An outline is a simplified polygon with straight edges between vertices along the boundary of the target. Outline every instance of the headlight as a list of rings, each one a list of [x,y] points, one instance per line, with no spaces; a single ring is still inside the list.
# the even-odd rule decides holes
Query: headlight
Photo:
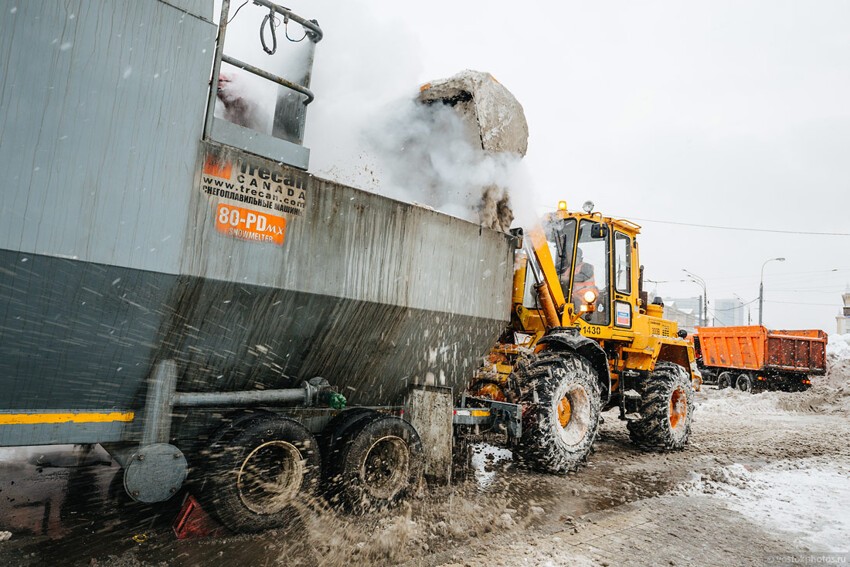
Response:
[[[591,290],[586,290],[583,295],[583,298],[586,303],[590,304],[594,303],[597,297],[597,295],[595,291]]]

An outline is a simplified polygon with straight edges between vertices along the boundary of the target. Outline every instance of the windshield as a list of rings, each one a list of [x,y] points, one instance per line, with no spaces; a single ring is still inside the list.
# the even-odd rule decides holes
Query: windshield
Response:
[[[575,236],[575,227],[576,223],[575,219],[555,219],[547,224],[544,228],[556,268],[559,275],[564,272],[567,272],[572,259]]]
[[[594,324],[604,325],[609,323],[608,261],[608,236],[592,236],[592,227],[601,223],[586,220],[582,220],[579,226],[579,234],[571,298],[577,309],[583,302],[583,295],[589,290],[596,291],[595,311],[584,316],[585,321]]]
[[[544,230],[550,250],[561,285],[564,296],[568,300],[569,296],[568,292],[569,288],[570,267],[572,263],[575,242],[576,224],[575,219],[555,219],[544,225]]]
[[[576,219],[552,219],[544,223],[543,229],[560,282],[565,299],[569,302],[569,278],[574,250],[576,230]],[[528,308],[539,308],[537,296],[533,286],[535,282],[534,277],[527,277],[523,303]]]

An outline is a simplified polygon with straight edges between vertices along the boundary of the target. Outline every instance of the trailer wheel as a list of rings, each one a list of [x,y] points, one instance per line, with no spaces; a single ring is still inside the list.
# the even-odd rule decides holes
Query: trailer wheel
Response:
[[[734,377],[731,372],[725,371],[720,374],[718,378],[717,385],[718,389],[723,389],[731,387],[733,382]]]
[[[253,419],[241,421],[238,429],[225,436],[219,444],[211,447],[209,472],[202,497],[222,523],[235,532],[253,532],[288,525],[297,515],[294,503],[315,493],[319,478],[320,460],[316,439],[304,426],[293,420],[277,416],[263,415]]]
[[[640,419],[629,421],[627,426],[632,442],[644,450],[656,451],[677,450],[684,448],[689,438],[692,416],[694,409],[694,394],[688,374],[681,366],[668,362],[659,362],[643,386]]]
[[[749,374],[743,373],[738,376],[735,384],[737,389],[743,392],[753,392],[753,384],[752,379]]]
[[[320,437],[320,443],[322,459],[322,470],[324,483],[329,486],[333,479],[342,472],[341,465],[344,446],[343,442],[348,433],[364,420],[377,416],[377,411],[366,408],[355,408],[344,411],[333,418],[325,427]]]
[[[532,357],[517,367],[518,383],[524,384],[523,403],[523,429],[522,436],[514,454],[519,462],[539,471],[554,474],[564,474],[576,470],[589,453],[597,432],[600,415],[601,398],[598,391],[597,373],[585,359],[572,353],[546,352]]]
[[[330,501],[335,504],[341,504],[354,513],[361,513],[390,506],[401,500],[417,487],[424,469],[423,449],[418,433],[409,423],[397,417],[378,415],[362,421],[341,439],[342,448],[339,473],[332,478],[330,484]]]

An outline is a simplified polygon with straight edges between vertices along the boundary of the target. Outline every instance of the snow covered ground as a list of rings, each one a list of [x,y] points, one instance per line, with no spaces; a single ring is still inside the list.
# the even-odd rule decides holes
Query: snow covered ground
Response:
[[[743,515],[770,530],[776,530],[788,534],[788,538],[797,540],[811,551],[830,552],[847,552],[850,539],[850,462],[834,462],[829,459],[815,458],[803,460],[782,462],[757,470],[738,463],[701,474],[694,472],[694,479],[682,486],[684,494],[709,494],[719,499],[722,505]]]
[[[771,529],[783,532],[805,544],[811,551],[846,552],[850,549],[850,460],[815,456],[811,458],[782,460],[757,469],[741,463],[715,468],[703,473],[693,472],[692,479],[681,486],[684,494],[709,494],[719,499],[723,505]],[[828,371],[826,376],[813,378],[813,386],[809,391],[796,394],[768,392],[753,396],[731,389],[719,391],[699,403],[700,412],[749,419],[762,419],[772,416],[779,417],[784,423],[793,423],[799,413],[839,413],[846,415],[850,406],[850,334],[844,335],[830,335],[827,349]],[[829,436],[835,434],[826,426],[820,435]],[[839,443],[850,444],[850,439],[842,437]]]

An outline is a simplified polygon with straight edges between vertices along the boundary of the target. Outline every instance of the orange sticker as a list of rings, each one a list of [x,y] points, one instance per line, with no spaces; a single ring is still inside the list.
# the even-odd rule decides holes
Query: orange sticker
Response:
[[[211,153],[206,156],[203,169],[204,174],[230,180],[232,171],[232,162],[221,158]]]
[[[286,223],[286,219],[250,209],[227,204],[218,204],[216,211],[216,228],[218,232],[240,239],[259,242],[269,242],[279,245],[283,245]]]

